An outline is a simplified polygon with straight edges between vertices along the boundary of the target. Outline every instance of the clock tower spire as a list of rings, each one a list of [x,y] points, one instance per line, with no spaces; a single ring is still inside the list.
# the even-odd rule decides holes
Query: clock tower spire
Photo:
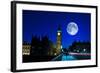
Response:
[[[62,35],[61,26],[59,25],[57,32],[57,36],[56,49],[56,55],[59,55],[61,52],[61,41]]]

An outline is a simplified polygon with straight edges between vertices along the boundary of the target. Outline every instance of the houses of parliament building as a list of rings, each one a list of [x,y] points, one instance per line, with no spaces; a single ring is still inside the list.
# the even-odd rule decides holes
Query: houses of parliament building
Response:
[[[55,47],[54,48],[50,48],[50,50],[48,52],[49,55],[59,55],[61,52],[61,46],[62,42],[61,44],[62,38],[62,32],[60,27],[58,27],[57,32],[56,36],[57,34],[56,41],[56,45],[54,45]],[[30,43],[24,42],[23,41],[22,54],[23,55],[30,55],[31,45]]]

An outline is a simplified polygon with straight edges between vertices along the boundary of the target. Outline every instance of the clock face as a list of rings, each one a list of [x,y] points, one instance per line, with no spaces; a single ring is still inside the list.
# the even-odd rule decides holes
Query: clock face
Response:
[[[59,31],[58,34],[59,35],[60,35]]]

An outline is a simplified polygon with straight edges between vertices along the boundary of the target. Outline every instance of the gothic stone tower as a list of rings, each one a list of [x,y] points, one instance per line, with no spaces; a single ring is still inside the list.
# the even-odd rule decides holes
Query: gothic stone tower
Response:
[[[60,27],[59,25],[57,32],[57,38],[56,51],[56,55],[59,55],[61,52],[61,44],[62,32]]]

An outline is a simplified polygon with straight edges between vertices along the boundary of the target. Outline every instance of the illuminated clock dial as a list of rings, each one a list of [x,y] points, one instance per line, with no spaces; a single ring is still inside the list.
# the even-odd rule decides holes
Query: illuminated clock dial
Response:
[[[58,34],[59,35],[60,35],[59,31]]]

